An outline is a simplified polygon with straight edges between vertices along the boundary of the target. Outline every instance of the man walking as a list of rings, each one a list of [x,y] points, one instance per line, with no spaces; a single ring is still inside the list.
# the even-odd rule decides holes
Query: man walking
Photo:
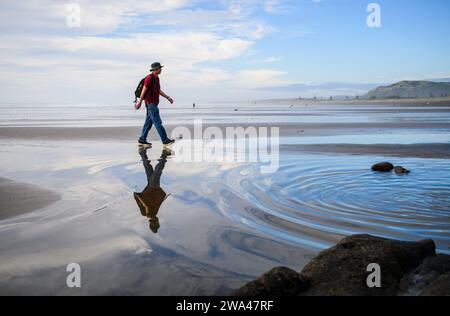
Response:
[[[154,124],[163,144],[168,145],[173,144],[175,140],[168,138],[165,128],[163,127],[158,108],[160,95],[167,99],[173,105],[173,99],[162,91],[160,87],[159,74],[160,76],[163,66],[158,62],[151,64],[151,74],[146,77],[144,83],[140,98],[136,101],[135,108],[140,109],[144,97],[145,95],[145,103],[147,110],[146,118],[141,135],[138,141],[138,145],[148,147],[152,145],[146,141],[147,137],[150,130]]]

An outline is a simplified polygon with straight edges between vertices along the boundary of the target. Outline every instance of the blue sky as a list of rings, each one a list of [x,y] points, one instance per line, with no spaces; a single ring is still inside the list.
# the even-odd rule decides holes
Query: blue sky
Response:
[[[450,28],[450,2],[446,0],[394,0],[384,1],[344,0],[217,0],[136,0],[126,1],[113,0],[81,1],[32,0],[21,2],[0,0],[1,73],[0,102],[43,102],[120,104],[129,102],[136,84],[154,60],[166,65],[161,80],[165,91],[181,103],[244,100],[303,96],[361,94],[373,85],[389,83],[407,79],[416,80],[450,77],[450,42],[447,35]],[[381,28],[369,28],[366,21],[369,14],[366,7],[374,1],[381,7]],[[80,27],[67,27],[68,5],[78,3],[80,11]]]

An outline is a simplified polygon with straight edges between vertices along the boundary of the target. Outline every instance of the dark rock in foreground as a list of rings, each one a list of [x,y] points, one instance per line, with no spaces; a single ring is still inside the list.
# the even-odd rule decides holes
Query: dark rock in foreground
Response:
[[[387,162],[382,162],[384,163],[379,163],[372,166],[371,170],[373,171],[380,172],[391,172],[394,168],[394,167],[391,163]]]
[[[261,276],[260,278],[255,281],[251,282],[231,294],[234,296],[267,296],[273,293],[279,293],[276,295],[285,296],[291,296],[303,291],[309,287],[309,283],[307,279],[295,271],[284,267],[278,267],[280,268],[275,268]]]
[[[420,294],[423,296],[450,296],[450,273],[445,273],[437,278],[433,283],[426,287],[422,293]]]
[[[435,255],[435,243],[431,240],[425,240],[417,242],[409,242],[399,241],[365,235],[355,235],[344,239],[335,246],[323,251],[308,264],[304,268],[300,274],[287,268],[276,268],[270,271],[255,281],[251,282],[231,294],[238,296],[273,296],[296,295],[329,296],[420,295],[450,295],[450,255]],[[370,288],[367,284],[367,278],[373,272],[366,269],[372,262],[379,265],[381,272],[381,288]]]
[[[449,275],[450,271],[450,256],[441,254],[436,255],[438,256],[432,256],[424,260],[422,264],[403,277],[399,286],[401,295],[420,295],[418,294],[429,295],[439,287],[436,282],[445,275]],[[450,293],[450,281],[447,285],[447,293]]]
[[[398,285],[404,274],[421,264],[424,259],[435,254],[435,246],[433,240],[426,240],[418,242],[402,242],[364,235],[347,237],[335,246],[322,252],[303,269],[302,274],[311,280],[311,288],[306,291],[305,295],[395,295],[398,290]],[[369,288],[366,281],[369,274],[367,268],[370,263],[377,263],[381,269],[382,288]]]

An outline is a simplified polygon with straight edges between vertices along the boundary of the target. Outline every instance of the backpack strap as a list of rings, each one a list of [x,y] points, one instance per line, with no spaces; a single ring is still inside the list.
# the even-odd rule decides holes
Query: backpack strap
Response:
[[[148,91],[148,88],[150,88],[150,86],[156,82],[156,78],[150,74],[143,79],[142,79],[140,84],[139,85],[137,89],[140,89],[139,88],[139,87],[142,83],[142,89],[143,89],[145,81],[147,78],[147,77],[151,76],[152,77],[147,88],[147,90],[145,94],[144,95],[144,100],[146,97],[146,95]],[[138,92],[135,92],[135,101],[134,101],[136,104],[138,97],[136,93]],[[137,91],[139,90],[135,90]]]
[[[148,88],[154,83],[156,82],[156,78],[150,74],[151,75],[147,75],[151,77],[151,80],[150,80]]]

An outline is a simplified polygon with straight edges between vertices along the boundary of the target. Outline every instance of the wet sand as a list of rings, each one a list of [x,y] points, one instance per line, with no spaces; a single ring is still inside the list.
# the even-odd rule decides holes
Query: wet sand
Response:
[[[52,141],[65,141],[69,142],[82,141],[122,141],[132,144],[141,132],[141,127],[131,126],[101,127],[70,127],[27,126],[13,127],[0,127],[0,138],[8,143],[21,140]],[[408,131],[413,130],[442,129],[449,128],[450,124],[438,122],[422,122],[336,123],[302,123],[296,124],[288,123],[266,124],[258,123],[234,124],[230,122],[229,124],[203,124],[203,130],[212,126],[220,128],[225,135],[225,127],[256,127],[275,126],[280,128],[280,137],[322,136],[346,134],[371,133],[384,130]],[[318,153],[360,155],[370,155],[404,157],[433,158],[450,159],[450,144],[439,143],[433,144],[428,143],[420,144],[341,144],[283,144],[279,147],[281,151],[296,153]],[[48,205],[59,199],[58,195],[53,192],[36,187],[31,185],[16,183],[11,180],[1,178],[0,197],[2,209],[0,219],[6,218],[35,210]],[[169,135],[180,125],[164,124]],[[179,126],[187,127],[194,136],[194,129],[192,124],[183,124]],[[150,131],[149,138],[158,139],[155,129]],[[373,113],[381,112],[374,107]],[[388,111],[400,112],[394,109],[388,109]]]
[[[274,174],[261,174],[259,163],[204,163],[176,162],[176,155],[168,157],[159,180],[161,187],[169,196],[161,205],[158,214],[160,227],[157,233],[151,231],[148,218],[142,214],[133,195],[148,186],[148,166],[142,164],[148,160],[156,171],[161,160],[162,149],[154,128],[147,139],[155,144],[145,155],[137,147],[136,140],[141,131],[142,113],[136,113],[136,126],[103,126],[71,127],[39,126],[44,122],[29,120],[29,127],[7,126],[25,122],[5,121],[0,130],[1,176],[20,182],[39,184],[48,193],[31,193],[29,202],[20,195],[24,187],[20,184],[2,186],[2,191],[11,193],[8,198],[16,203],[26,203],[28,213],[34,208],[45,208],[35,213],[23,214],[0,222],[1,257],[0,268],[0,294],[82,295],[86,294],[163,295],[223,295],[276,266],[286,266],[298,271],[321,250],[330,247],[345,236],[360,233],[409,240],[433,238],[440,252],[450,253],[449,185],[450,169],[449,113],[442,110],[382,109],[374,107],[361,110],[341,107],[337,113],[298,113],[254,110],[256,120],[252,121],[252,109],[237,112],[236,121],[227,110],[223,117],[212,112],[205,117],[222,123],[205,122],[202,127],[217,126],[223,130],[229,126],[279,126],[281,134],[280,167]],[[79,262],[84,272],[83,287],[79,290],[68,289],[65,284],[66,266],[69,262]],[[371,164],[386,160],[401,164],[412,171],[411,175],[379,174],[370,171]],[[52,190],[60,194],[61,200],[53,204],[39,204]],[[174,110],[171,118],[189,121],[199,113],[190,113],[188,118]],[[10,209],[2,193],[2,208]],[[168,132],[179,125],[166,124]],[[171,113],[161,111],[164,120]],[[32,163],[23,164],[29,157],[33,157]],[[380,139],[391,143],[376,143]]]
[[[0,177],[0,220],[2,220],[39,209],[47,206],[59,200],[60,196],[55,192],[43,189],[37,186],[23,183],[16,182],[12,180]]]
[[[399,132],[403,130],[407,133],[413,131],[420,133],[421,130],[442,130],[450,127],[448,123],[434,123],[400,122],[398,123],[305,123],[293,124],[289,123],[281,124],[262,124],[258,123],[252,124],[203,124],[203,131],[210,126],[219,127],[225,136],[226,127],[241,127],[246,128],[250,126],[257,127],[279,127],[281,137],[298,137],[301,142],[301,137],[318,136],[325,136],[371,134],[387,130]],[[106,127],[69,127],[34,127],[0,127],[0,138],[6,141],[21,140],[52,141],[123,141],[129,143],[135,143],[142,127],[128,126]],[[450,158],[450,144],[443,143],[387,144],[380,143],[374,144],[352,144],[340,143],[338,144],[304,144],[290,145],[282,144],[280,149],[294,152],[317,153],[337,153],[355,155],[373,155],[407,157],[436,158]],[[149,135],[149,141],[156,143],[160,142],[154,140],[160,139],[153,128]],[[169,136],[178,125],[165,124]],[[192,125],[179,125],[189,129],[194,137],[194,129]],[[176,139],[178,135],[171,135]],[[396,139],[395,134],[391,137]]]
[[[224,132],[227,127],[242,127],[246,128],[250,126],[257,127],[280,127],[280,136],[297,136],[301,135],[310,136],[316,136],[360,133],[364,131],[371,132],[383,129],[408,130],[415,129],[419,130],[434,129],[444,129],[450,127],[450,123],[420,123],[416,122],[374,123],[300,123],[296,124],[288,123],[253,123],[237,124],[231,122],[227,124],[220,123],[216,124],[202,123],[203,130],[212,126],[220,128]],[[96,127],[40,127],[36,126],[28,127],[0,127],[0,139],[28,139],[57,140],[123,140],[134,141],[139,137],[142,127],[138,126]],[[188,128],[193,136],[193,124],[187,124],[173,125],[171,124],[164,124],[169,135],[175,127],[184,127]],[[153,128],[148,136],[153,139],[158,139],[156,132]]]
[[[282,145],[280,150],[284,150],[296,152],[327,153],[334,153],[356,155],[373,155],[403,157],[434,158],[446,159],[450,158],[450,144],[444,144],[438,143],[436,144],[410,144],[406,145],[396,144],[376,144],[372,145],[352,144],[333,144],[303,145]]]

